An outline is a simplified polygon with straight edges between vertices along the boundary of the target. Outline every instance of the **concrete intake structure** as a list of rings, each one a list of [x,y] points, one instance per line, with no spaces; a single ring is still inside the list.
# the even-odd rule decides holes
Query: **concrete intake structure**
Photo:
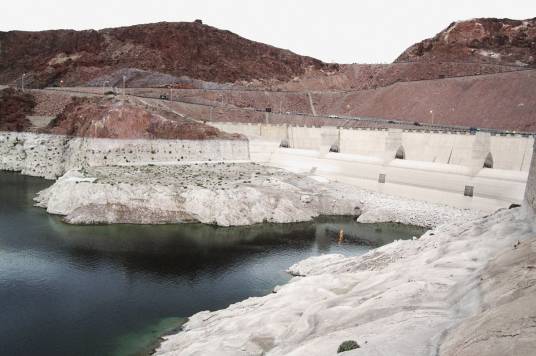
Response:
[[[250,138],[250,152],[252,160],[287,169],[297,173],[312,173],[375,191],[463,207],[491,211],[499,207],[507,207],[512,203],[522,203],[533,151],[534,137],[525,135],[497,135],[481,132],[474,133],[418,130],[384,129],[348,129],[333,127],[298,127],[286,125],[254,124],[242,124],[221,122],[211,124],[224,131],[244,134]]]

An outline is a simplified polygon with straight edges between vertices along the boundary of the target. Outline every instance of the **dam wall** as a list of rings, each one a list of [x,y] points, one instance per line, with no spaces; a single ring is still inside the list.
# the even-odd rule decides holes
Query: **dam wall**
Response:
[[[69,169],[95,166],[141,164],[166,164],[195,161],[249,160],[248,142],[244,140],[146,140],[110,139],[71,137],[59,135],[7,132],[0,132],[0,170],[19,171],[24,174],[54,179],[64,174]]]
[[[515,203],[522,203],[533,153],[534,137],[524,135],[493,135],[489,133],[469,133],[391,129],[347,129],[332,127],[300,127],[283,125],[217,123],[213,125],[224,131],[244,134],[250,138],[250,154],[252,160],[273,165],[299,173],[313,174],[356,185],[367,189],[461,207],[475,208],[489,211]]]
[[[336,147],[340,153],[381,158],[387,160],[395,158],[396,154],[399,150],[405,155],[403,159],[464,166],[479,169],[483,168],[488,157],[491,168],[498,169],[528,172],[531,161],[534,140],[533,136],[521,135],[492,134],[485,132],[479,132],[472,134],[465,132],[459,132],[420,130],[385,129],[348,129],[332,127],[304,127],[284,125],[218,122],[211,125],[228,132],[240,133],[252,138],[262,139],[270,141],[288,141],[288,148],[317,150],[321,152],[329,152],[330,148]]]

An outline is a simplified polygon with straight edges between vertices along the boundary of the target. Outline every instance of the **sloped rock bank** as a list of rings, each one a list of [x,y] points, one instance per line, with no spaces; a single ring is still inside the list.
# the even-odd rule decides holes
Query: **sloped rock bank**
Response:
[[[199,313],[190,318],[180,333],[165,338],[155,355],[290,355],[294,356],[335,355],[338,347],[344,340],[356,340],[361,348],[344,353],[351,356],[398,355],[527,355],[535,349],[534,326],[535,281],[533,263],[535,254],[534,241],[536,226],[533,215],[522,208],[502,211],[475,220],[465,217],[428,232],[418,239],[395,242],[356,258],[337,255],[315,257],[292,266],[289,271],[298,276],[286,285],[276,288],[273,294],[258,298],[250,298],[220,311]]]

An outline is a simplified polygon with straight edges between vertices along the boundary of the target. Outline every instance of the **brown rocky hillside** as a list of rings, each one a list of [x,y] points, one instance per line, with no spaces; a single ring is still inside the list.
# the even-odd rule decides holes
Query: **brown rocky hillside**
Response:
[[[133,98],[127,99],[118,99],[111,97],[75,97],[53,121],[42,131],[48,133],[86,137],[132,139],[189,139],[194,140],[217,139],[244,139],[239,135],[235,135],[222,132],[216,128],[171,112],[167,110],[162,110],[152,106],[148,102]]]
[[[487,18],[479,18],[465,21],[455,22],[434,37],[415,44],[402,53],[395,62],[414,62],[418,61],[431,62],[451,61],[458,62],[468,62],[489,63],[505,65],[525,66],[536,67],[536,18],[524,20],[518,20]]]
[[[19,91],[11,88],[0,90],[0,131],[22,131],[26,130],[31,126],[31,122],[27,119],[27,115],[31,115],[32,112],[36,104],[34,97],[30,94]]]
[[[182,76],[212,82],[224,83],[242,80],[273,79],[284,81],[303,74],[308,67],[322,68],[327,65],[315,59],[298,55],[292,52],[249,40],[232,33],[199,23],[182,23],[158,23],[100,30],[75,31],[71,30],[60,30],[36,32],[13,31],[9,32],[0,32],[0,83],[14,83],[23,73],[27,73],[27,83],[35,87],[40,87],[58,84],[62,81],[65,86],[82,85],[93,79],[127,68],[133,68],[161,73],[178,77]]]

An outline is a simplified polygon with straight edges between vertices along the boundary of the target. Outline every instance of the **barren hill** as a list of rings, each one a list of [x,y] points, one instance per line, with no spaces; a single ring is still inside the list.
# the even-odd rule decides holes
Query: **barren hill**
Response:
[[[402,53],[395,62],[414,62],[418,61],[431,62],[451,61],[458,62],[473,62],[536,67],[536,18],[524,20],[518,20],[487,18],[480,18],[466,21],[454,22],[434,37],[415,44]]]
[[[100,30],[75,31],[71,30],[62,30],[35,32],[12,31],[8,32],[0,32],[0,83],[14,82],[24,73],[28,73],[27,83],[36,86],[47,86],[56,84],[63,80],[66,86],[80,85],[98,77],[127,68],[133,68],[166,74],[178,77],[183,76],[206,81],[223,83],[241,80],[274,79],[284,81],[303,74],[308,67],[322,68],[327,65],[318,60],[264,44],[248,40],[233,33],[195,22],[189,23],[158,23]]]

